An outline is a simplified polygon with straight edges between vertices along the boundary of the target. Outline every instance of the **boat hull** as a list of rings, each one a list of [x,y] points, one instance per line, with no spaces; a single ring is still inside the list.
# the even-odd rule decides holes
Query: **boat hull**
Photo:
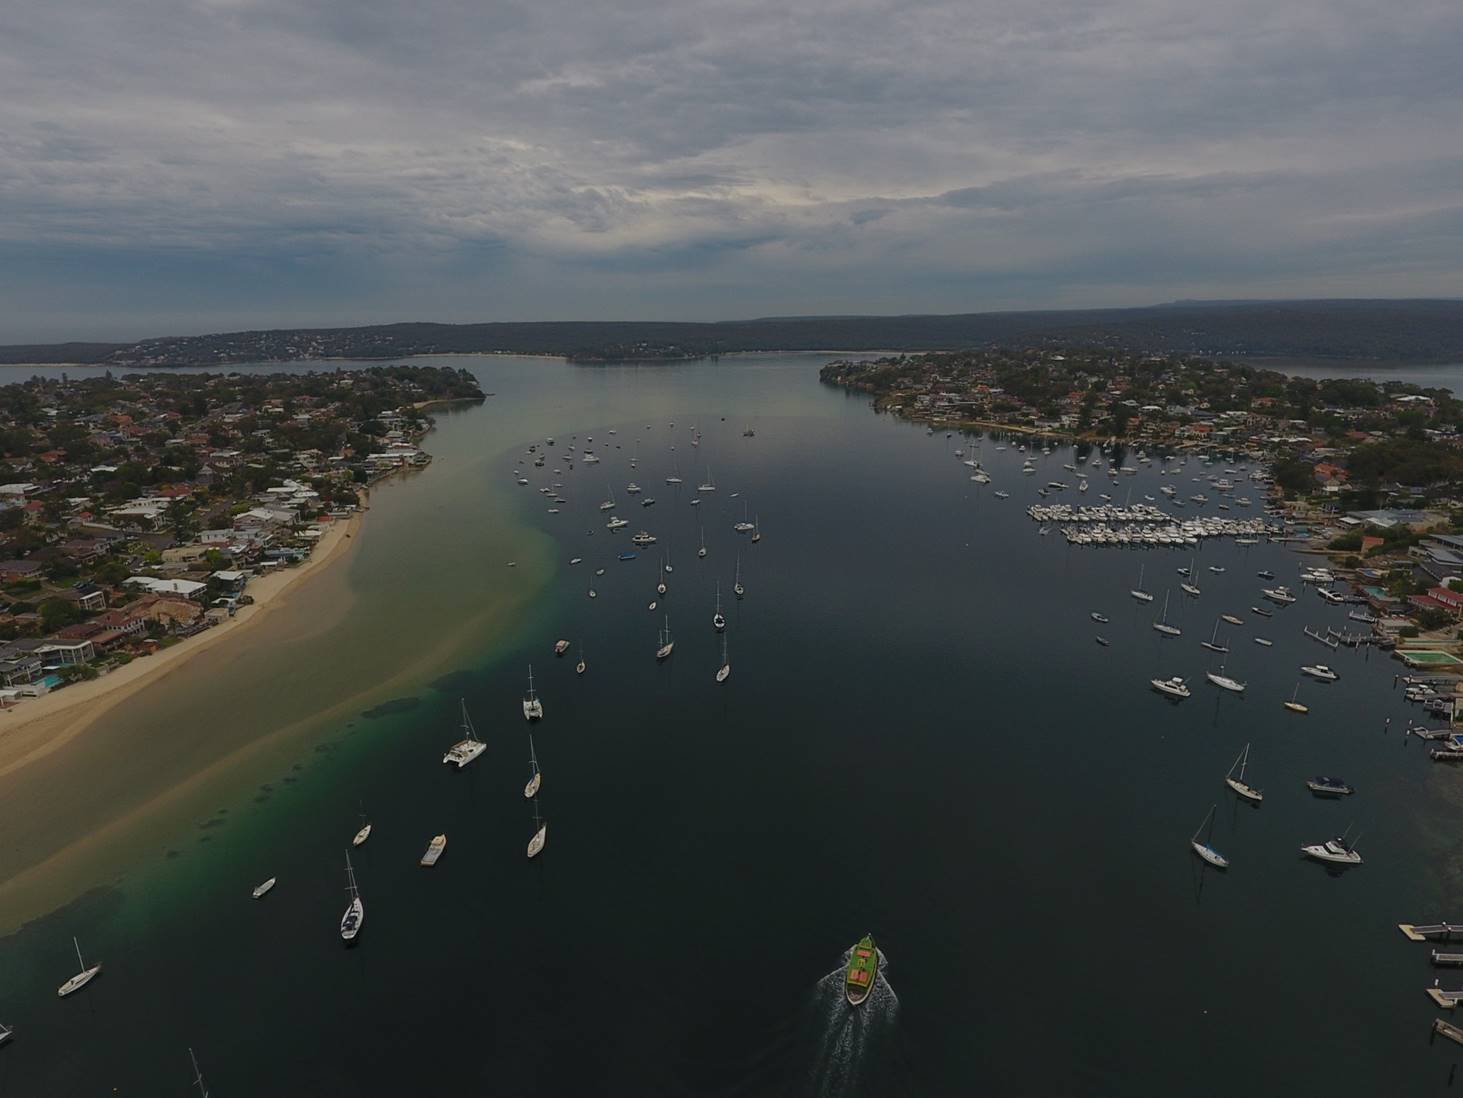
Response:
[[[59,998],[63,998],[75,993],[88,985],[102,971],[102,965],[98,964],[89,969],[85,969],[69,979],[59,987],[57,993]]]

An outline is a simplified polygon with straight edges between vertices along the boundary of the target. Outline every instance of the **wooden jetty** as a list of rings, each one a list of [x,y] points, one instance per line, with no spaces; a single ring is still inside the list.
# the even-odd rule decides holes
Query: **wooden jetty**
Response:
[[[1452,967],[1463,966],[1463,953],[1450,953],[1435,950],[1431,951],[1431,961],[1434,966],[1443,967]]]
[[[1432,1034],[1443,1036],[1463,1046],[1463,1030],[1456,1026],[1441,1019],[1434,1019],[1432,1026]]]
[[[1431,924],[1405,924],[1398,924],[1398,929],[1409,939],[1415,941],[1433,940],[1444,941],[1450,941],[1456,938],[1463,939],[1463,924],[1451,924],[1447,923]]]
[[[1451,1010],[1455,1008],[1463,998],[1463,989],[1447,989],[1440,987],[1436,984],[1426,989],[1428,996],[1441,1008]]]
[[[1407,734],[1429,741],[1446,740],[1453,734],[1453,730],[1449,728],[1427,728],[1420,726],[1412,726],[1407,729]]]
[[[1463,762],[1463,748],[1455,747],[1446,747],[1444,748],[1433,748],[1429,750],[1429,756],[1433,762]]]

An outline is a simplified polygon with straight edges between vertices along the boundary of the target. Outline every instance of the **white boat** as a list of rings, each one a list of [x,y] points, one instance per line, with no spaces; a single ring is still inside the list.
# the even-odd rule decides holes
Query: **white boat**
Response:
[[[1292,699],[1283,703],[1283,706],[1290,711],[1301,714],[1305,714],[1309,712],[1308,706],[1298,702],[1297,697],[1298,699],[1299,681],[1293,693]]]
[[[661,567],[660,574],[656,588],[656,591],[659,596],[663,596],[667,593],[668,587],[665,578],[666,570],[664,560]]]
[[[629,525],[628,521],[617,517],[612,517],[606,525],[606,529],[615,530],[623,528]]]
[[[535,832],[527,844],[526,853],[527,857],[531,859],[537,856],[544,848],[546,840],[547,823],[540,818],[537,807],[537,801],[535,797],[533,801],[534,812]]]
[[[667,614],[664,627],[659,633],[656,659],[661,662],[673,654],[674,642],[669,627]]]
[[[1219,869],[1227,869],[1230,862],[1212,846],[1212,834],[1214,817],[1217,809],[1217,804],[1211,808],[1198,829],[1191,838],[1191,849],[1205,862]],[[1199,841],[1200,834],[1204,832],[1206,824],[1210,833],[1204,842]]]
[[[735,564],[734,583],[734,594],[737,599],[742,599],[745,594],[745,589],[740,580],[740,573],[739,554]]]
[[[583,557],[575,557],[570,559],[569,563],[571,566],[576,565],[582,563]]]
[[[555,642],[554,649],[555,656],[562,656],[570,647],[570,642],[566,639],[560,639]]]
[[[256,900],[260,899],[271,891],[277,882],[277,878],[271,877],[255,887],[252,891],[252,898]]]
[[[1324,843],[1304,845],[1300,848],[1302,854],[1313,859],[1332,864],[1343,865],[1358,865],[1362,863],[1362,857],[1355,848],[1355,843],[1348,840],[1346,836],[1328,840]]]
[[[632,543],[637,546],[644,547],[655,543],[657,539],[647,531],[642,530],[634,535],[631,539]]]
[[[1181,629],[1168,623],[1166,619],[1169,597],[1169,592],[1166,591],[1163,611],[1160,619],[1152,623],[1152,628],[1166,636],[1176,637],[1181,635]]]
[[[1168,679],[1161,679],[1155,678],[1150,681],[1153,689],[1167,696],[1180,699],[1185,699],[1191,697],[1191,692],[1183,678],[1175,676]]]
[[[1130,595],[1138,601],[1150,603],[1154,601],[1154,596],[1143,589],[1144,566],[1140,563],[1140,573],[1137,587],[1130,590]]]
[[[581,640],[580,653],[580,657],[576,665],[576,673],[581,675],[587,670],[587,664],[584,655],[584,646]]]
[[[708,466],[707,473],[707,477],[704,483],[697,486],[697,491],[704,493],[714,492],[716,488]]]
[[[1256,804],[1262,802],[1263,798],[1262,792],[1245,783],[1244,778],[1247,765],[1250,744],[1247,743],[1241,754],[1232,765],[1225,779],[1225,783],[1237,794],[1242,798]],[[1234,774],[1237,767],[1238,775]]]
[[[362,825],[352,838],[351,845],[357,847],[363,845],[369,838],[372,832],[372,824],[366,820],[365,814],[361,813],[361,818],[363,822]]]
[[[612,486],[609,490],[607,499],[599,504],[599,511],[613,511],[616,505],[614,500]]]
[[[1284,585],[1280,585],[1274,588],[1263,589],[1263,595],[1268,599],[1278,604],[1287,605],[1295,602],[1296,598]]]
[[[1229,647],[1219,644],[1217,640],[1217,634],[1220,622],[1217,619],[1210,641],[1206,642],[1201,642],[1201,646],[1211,651],[1223,654],[1229,652]]]
[[[13,1035],[14,1030],[0,1022],[0,1045],[5,1044]]]
[[[58,987],[58,997],[66,997],[83,988],[95,978],[101,971],[103,966],[99,963],[90,967],[86,966],[79,949],[79,941],[74,937],[73,941],[79,963],[79,971]]]
[[[1327,666],[1318,664],[1301,666],[1301,672],[1320,681],[1333,682],[1339,680],[1339,675]]]
[[[747,506],[744,500],[744,517],[742,521],[735,523],[733,528],[735,532],[742,533],[749,533],[754,529],[754,525],[749,519],[747,515]]]
[[[1226,613],[1220,615],[1221,619],[1227,623],[1238,626],[1244,624],[1243,620],[1235,615]]]
[[[639,494],[642,490],[638,485],[632,482],[626,486],[625,490],[627,494]]]
[[[1103,624],[1109,623],[1110,619],[1099,612],[1094,611],[1090,613],[1090,618],[1095,622]]]
[[[1206,672],[1206,678],[1213,684],[1225,690],[1236,693],[1243,693],[1247,685],[1232,678],[1223,673],[1224,669],[1222,665],[1219,672]]]
[[[726,625],[726,621],[721,611],[719,589],[719,582],[718,580],[716,586],[715,607],[712,621],[715,631],[720,632],[724,632]]]
[[[720,683],[725,682],[729,676],[731,671],[727,649],[727,638],[724,632],[722,635],[722,652],[721,665],[715,675],[715,682]]]
[[[653,612],[658,608],[658,603],[655,599],[649,602],[647,607],[648,611]]]
[[[995,498],[1004,500],[1010,498],[1010,494],[1011,493],[999,490],[993,493]]]
[[[706,558],[708,550],[705,543],[704,534],[704,526],[701,527],[700,544],[697,554],[698,558]]]
[[[447,836],[443,833],[435,836],[431,839],[419,862],[420,866],[429,867],[434,866],[444,851],[447,844]]]
[[[1209,571],[1214,574],[1223,574],[1226,570],[1223,566],[1209,565]]]
[[[760,531],[760,517],[755,515],[753,523],[753,528],[750,540],[754,544],[760,542],[762,535]]]
[[[1254,643],[1266,647],[1272,647],[1274,642],[1265,637],[1255,636],[1253,639]]]
[[[523,713],[527,721],[542,720],[544,713],[543,705],[536,693],[533,683],[532,668],[530,664],[529,669],[529,683],[527,693],[522,702]]]
[[[346,869],[350,901],[340,921],[340,934],[343,940],[349,942],[355,939],[363,926],[365,911],[363,900],[361,899],[348,853],[346,854]]]
[[[460,770],[479,757],[485,749],[485,744],[476,737],[475,731],[465,706],[465,698],[460,703],[461,727],[464,736],[443,755],[443,764],[453,764]]]
[[[524,797],[529,800],[536,796],[541,786],[541,771],[536,758],[532,735],[530,733],[530,761],[531,775],[524,788]]]

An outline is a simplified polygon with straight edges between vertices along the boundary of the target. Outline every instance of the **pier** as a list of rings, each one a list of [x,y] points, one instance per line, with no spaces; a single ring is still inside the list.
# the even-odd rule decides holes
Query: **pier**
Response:
[[[1432,940],[1441,941],[1450,941],[1456,938],[1463,939],[1463,924],[1438,923],[1440,924],[1398,924],[1398,928],[1409,940],[1418,941]]]
[[[1431,954],[1431,961],[1434,966],[1441,967],[1458,967],[1463,966],[1463,953],[1449,953],[1433,950]]]
[[[1441,1019],[1435,1019],[1432,1025],[1432,1034],[1441,1035],[1463,1046],[1463,1030],[1456,1026]]]
[[[1463,989],[1445,989],[1435,985],[1426,989],[1428,996],[1441,1008],[1450,1010],[1454,1009],[1463,998]]]

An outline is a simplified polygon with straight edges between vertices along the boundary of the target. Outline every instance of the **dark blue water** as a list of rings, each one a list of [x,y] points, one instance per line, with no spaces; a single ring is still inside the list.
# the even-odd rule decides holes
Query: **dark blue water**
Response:
[[[1025,478],[1015,448],[980,447],[995,484],[978,489],[950,451],[960,443],[870,412],[862,400],[819,387],[810,365],[729,364],[635,375],[640,416],[595,417],[613,399],[574,402],[574,386],[632,383],[567,367],[481,367],[517,399],[554,401],[555,456],[592,434],[603,463],[558,474],[511,461],[534,436],[477,437],[478,410],[455,415],[438,438],[447,455],[515,443],[484,476],[530,475],[516,497],[517,517],[555,537],[561,565],[549,593],[502,644],[412,691],[401,712],[350,718],[299,781],[244,825],[270,837],[268,857],[193,860],[121,932],[106,888],[0,945],[24,973],[5,982],[0,1019],[24,1027],[0,1058],[4,1094],[185,1094],[188,1045],[199,1051],[213,1094],[728,1095],[1422,1093],[1444,1088],[1455,1050],[1428,1046],[1427,948],[1404,942],[1395,923],[1459,917],[1457,779],[1400,734],[1410,712],[1390,684],[1400,665],[1375,653],[1327,650],[1301,636],[1303,624],[1344,626],[1346,613],[1311,594],[1266,622],[1251,615],[1267,567],[1296,589],[1299,558],[1276,545],[1209,544],[1197,553],[1202,599],[1181,599],[1175,572],[1189,552],[1079,549],[1039,533],[1023,509],[1072,456],[1059,450]],[[361,799],[377,830],[356,861],[369,919],[357,949],[341,949],[342,854]],[[518,706],[530,661],[548,714],[535,731],[549,844],[529,863],[528,732]],[[859,1013],[842,1005],[838,977],[849,945],[871,930],[887,959],[880,991]],[[55,1003],[72,930],[101,941],[107,973],[75,1000]],[[1220,611],[1241,615],[1227,669],[1250,686],[1241,699],[1203,683],[1212,657],[1199,647]],[[1297,847],[1358,827],[1366,865],[1338,877],[1300,859]],[[439,766],[464,695],[490,749],[464,774]],[[1215,844],[1234,864],[1226,875],[1200,869],[1187,839],[1216,802]],[[1156,610],[1128,599],[1140,564],[1184,635],[1167,641],[1149,627]],[[1221,780],[1246,741],[1263,808],[1238,805]],[[1342,672],[1339,684],[1301,686],[1309,717],[1284,712],[1301,664],[1321,659]],[[1315,801],[1300,782],[1315,773],[1342,774],[1361,790],[1346,802]],[[729,624],[730,681],[714,683],[721,647],[710,621],[718,579]],[[1175,706],[1148,690],[1151,676],[1186,675],[1195,697]],[[463,606],[505,562],[487,558],[460,577]],[[611,536],[597,507],[611,483],[629,529]],[[427,838],[444,830],[451,844],[435,870],[415,866]],[[766,535],[756,547],[732,531],[746,499]],[[1110,492],[1156,493],[1164,478],[1147,466]],[[660,540],[631,563],[613,559],[642,525]],[[648,612],[663,548],[675,567],[659,612]],[[555,516],[535,487],[558,480],[570,502]],[[262,905],[247,901],[248,887],[273,872],[282,884]],[[657,665],[657,631],[668,611],[677,649]],[[1092,609],[1109,614],[1110,649],[1095,645]],[[719,491],[689,506],[709,463]],[[658,503],[644,509],[622,490],[633,479]],[[729,593],[739,552],[746,599]],[[685,485],[664,485],[674,457]],[[590,669],[572,670],[582,640]],[[710,556],[694,555],[703,524]]]

